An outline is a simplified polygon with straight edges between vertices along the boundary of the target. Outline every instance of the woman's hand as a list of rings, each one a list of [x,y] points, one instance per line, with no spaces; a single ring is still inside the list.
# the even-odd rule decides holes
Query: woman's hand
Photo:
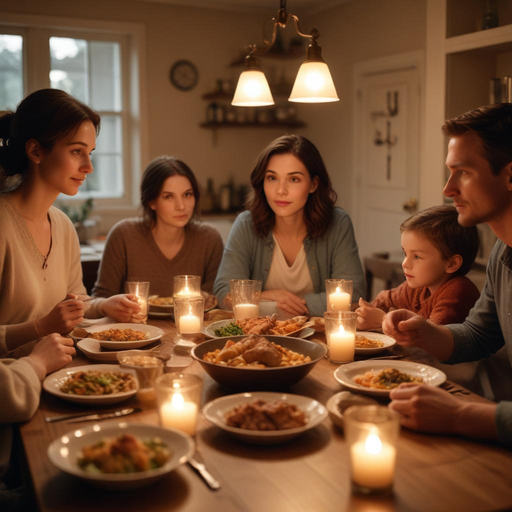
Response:
[[[84,305],[83,301],[79,300],[77,295],[71,294],[67,294],[66,298],[55,306],[49,314],[44,317],[34,321],[34,326],[38,336],[42,337],[52,333],[66,334],[72,331],[74,327],[83,321],[84,313]]]
[[[277,307],[288,313],[295,315],[309,315],[309,311],[306,305],[306,301],[294,294],[285,290],[267,290],[261,293],[261,298],[272,300],[276,302]]]
[[[43,373],[42,377],[49,373],[54,372],[70,362],[73,356],[76,352],[71,338],[59,336],[61,335],[54,333],[44,337],[38,341],[28,357]]]
[[[103,314],[112,318],[118,322],[131,322],[133,316],[140,312],[141,308],[138,302],[138,298],[134,295],[130,294],[119,294],[106,299],[102,302],[100,307]]]
[[[360,330],[381,329],[383,320],[385,315],[385,312],[378,308],[372,306],[361,298],[359,300],[359,307],[355,311],[357,315],[357,328]]]

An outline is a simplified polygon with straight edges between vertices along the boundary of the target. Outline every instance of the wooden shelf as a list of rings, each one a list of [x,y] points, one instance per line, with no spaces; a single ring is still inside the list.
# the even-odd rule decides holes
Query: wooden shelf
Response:
[[[208,122],[199,124],[201,128],[211,129],[224,128],[277,128],[281,127],[292,128],[301,128],[306,126],[305,122],[299,121],[294,121],[292,122],[281,122],[259,123],[249,122],[251,123],[229,123],[225,122],[221,123],[212,123]]]
[[[503,45],[505,51],[509,50],[512,38],[512,25],[507,25],[490,29],[448,38],[445,43],[445,53],[448,54],[472,50],[479,49],[483,49],[487,48],[492,51],[495,47]]]

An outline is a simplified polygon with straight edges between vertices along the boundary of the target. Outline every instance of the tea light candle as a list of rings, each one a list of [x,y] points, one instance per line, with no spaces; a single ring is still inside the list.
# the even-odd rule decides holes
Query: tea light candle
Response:
[[[160,413],[162,426],[176,428],[184,432],[189,435],[195,435],[196,431],[197,416],[198,412],[198,407],[195,403],[185,401],[183,395],[178,392],[173,394],[171,400],[162,404],[160,408]]]
[[[191,314],[187,315],[184,315],[179,318],[179,331],[181,334],[192,333],[196,333],[201,330],[200,325],[201,325],[200,320],[197,316]]]
[[[331,360],[343,362],[348,361],[353,361],[355,352],[355,334],[350,331],[346,331],[341,324],[338,331],[330,332],[328,336],[329,356]]]
[[[237,320],[244,320],[242,319],[257,317],[259,314],[259,305],[255,304],[245,303],[247,304],[239,304],[235,305],[234,310],[235,308],[234,315]]]
[[[391,486],[393,481],[396,457],[396,448],[387,443],[383,443],[377,434],[369,434],[364,442],[356,442],[351,447],[352,478],[355,483],[363,487],[374,489],[384,489]]]
[[[335,292],[331,293],[329,296],[329,306],[331,310],[336,311],[349,311],[350,307],[351,297],[349,293],[341,291],[339,287],[337,287]]]
[[[179,297],[185,297],[183,298],[191,297],[195,297],[200,296],[200,293],[196,292],[190,290],[188,286],[186,284],[186,286],[174,296]]]

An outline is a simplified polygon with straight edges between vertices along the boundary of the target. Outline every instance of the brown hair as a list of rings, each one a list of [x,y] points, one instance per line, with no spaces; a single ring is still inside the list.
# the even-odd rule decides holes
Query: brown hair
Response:
[[[337,195],[333,189],[326,167],[318,150],[313,143],[304,137],[296,135],[285,135],[276,139],[265,148],[258,158],[250,176],[251,185],[253,189],[246,202],[246,208],[250,211],[257,235],[263,238],[272,230],[275,224],[275,215],[268,203],[264,191],[264,180],[270,158],[277,154],[291,154],[298,158],[308,170],[311,180],[317,178],[318,182],[317,190],[309,195],[304,210],[304,217],[308,235],[312,238],[318,238],[324,235],[332,221],[333,209],[337,199]]]
[[[449,137],[453,137],[469,133],[473,133],[479,138],[482,148],[483,155],[490,165],[493,174],[498,175],[505,165],[512,162],[512,103],[501,103],[488,106],[483,106],[468,112],[458,117],[448,120],[443,124],[442,128],[443,134]]]
[[[147,226],[151,228],[156,224],[156,214],[149,204],[158,198],[161,192],[165,181],[170,177],[178,175],[186,177],[190,181],[192,188],[195,200],[194,212],[192,220],[198,220],[200,209],[199,205],[200,197],[199,187],[195,176],[190,168],[183,162],[171,156],[160,156],[150,162],[145,169],[142,179],[140,188],[141,196],[141,203],[143,210],[143,216]]]
[[[466,227],[461,226],[458,221],[458,214],[456,208],[450,205],[441,205],[428,208],[417,213],[405,220],[400,227],[400,232],[409,231],[414,231],[422,234],[440,251],[444,261],[457,254],[461,256],[463,260],[461,266],[453,275],[456,276],[462,276],[468,273],[477,255],[480,246],[478,231],[476,226]]]
[[[56,142],[77,131],[82,122],[89,121],[93,124],[98,135],[100,126],[100,116],[92,109],[64,91],[56,89],[42,89],[31,94],[19,103],[15,112],[9,112],[0,117],[0,190],[13,189],[21,185],[29,170],[29,161],[26,151],[26,144],[28,140],[35,139],[45,150],[50,151]],[[10,180],[16,175],[20,176],[13,185]]]

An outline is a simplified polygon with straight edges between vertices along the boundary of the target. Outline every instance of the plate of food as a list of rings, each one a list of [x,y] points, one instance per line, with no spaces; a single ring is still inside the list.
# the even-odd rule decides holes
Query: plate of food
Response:
[[[62,471],[79,478],[99,487],[115,490],[129,490],[149,485],[188,461],[195,451],[195,444],[191,437],[176,429],[160,427],[148,424],[125,422],[112,422],[91,425],[69,432],[52,442],[48,448],[48,456],[53,465]]]
[[[114,323],[87,328],[87,338],[97,340],[103,348],[111,350],[137,349],[153,343],[161,338],[164,334],[163,330],[157,327],[145,324],[125,323]]]
[[[49,393],[65,400],[81,404],[92,405],[108,405],[123,401],[135,395],[138,389],[138,385],[135,371],[128,369],[122,369],[119,365],[99,364],[97,365],[88,365],[62,369],[47,376],[43,382],[43,389]]]
[[[207,420],[236,438],[247,442],[261,444],[275,444],[290,440],[319,425],[327,416],[327,410],[321,403],[308,397],[299,395],[270,392],[248,392],[222,397],[207,403],[204,407],[202,412]]]
[[[367,355],[377,353],[387,349],[396,344],[396,340],[393,338],[384,334],[375,332],[357,331],[355,341],[355,353],[359,355]]]
[[[446,375],[441,371],[433,367],[419,363],[406,361],[371,360],[349,363],[339,367],[334,373],[335,379],[341,384],[348,388],[362,393],[379,396],[385,396],[389,395],[390,390],[405,382],[421,383],[434,386],[438,386],[442,384],[446,381]]]
[[[347,391],[342,391],[330,397],[326,404],[327,411],[332,422],[338,427],[344,429],[344,414],[345,410],[352,406],[359,405],[379,405],[376,400],[366,396],[357,395]]]
[[[208,374],[221,385],[229,388],[242,390],[267,389],[277,386],[291,386],[306,376],[319,361],[324,358],[327,351],[326,345],[299,338],[280,336],[266,336],[252,335],[250,336],[235,336],[228,338],[215,338],[201,343],[192,348],[191,356],[200,363]]]
[[[307,321],[307,317],[301,316],[294,317],[290,319],[282,321],[277,320],[277,315],[270,315],[263,317],[255,317],[237,321],[233,319],[221,320],[213,323],[204,329],[203,333],[212,338],[255,334],[266,335],[291,336],[301,338],[306,338],[314,334],[314,330],[304,325]]]
[[[165,316],[169,316],[173,314],[174,306],[174,300],[172,296],[166,296],[152,295],[148,298],[149,310],[149,314],[156,317]],[[204,297],[205,301],[204,311],[207,312],[217,307],[218,303],[215,296],[205,291],[201,291],[201,296]]]

